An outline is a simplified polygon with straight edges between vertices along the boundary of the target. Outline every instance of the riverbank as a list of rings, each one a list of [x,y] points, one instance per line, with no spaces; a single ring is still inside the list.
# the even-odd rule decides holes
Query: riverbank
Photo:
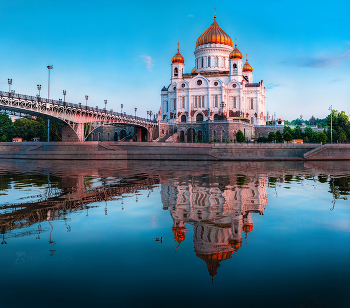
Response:
[[[261,161],[282,160],[280,161],[295,160],[303,161],[310,160],[350,160],[350,144],[288,144],[290,143],[279,144],[227,143],[196,144],[186,143],[181,143],[111,142],[35,142],[11,143],[0,143],[0,158],[5,159],[32,159],[55,160],[171,160],[216,161],[224,160],[235,161],[257,160]]]

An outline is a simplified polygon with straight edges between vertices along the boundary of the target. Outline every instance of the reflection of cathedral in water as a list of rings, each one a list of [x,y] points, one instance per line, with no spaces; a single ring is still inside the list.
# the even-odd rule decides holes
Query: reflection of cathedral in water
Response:
[[[194,249],[196,256],[206,262],[209,273],[213,278],[216,274],[221,261],[231,258],[233,253],[239,249],[242,245],[242,240],[243,232],[247,233],[253,230],[253,225],[252,214],[255,213],[263,214],[266,203],[267,205],[266,184],[266,177],[248,179],[244,176],[232,176],[229,181],[220,181],[220,184],[216,183],[209,183],[208,179],[197,178],[191,183],[172,182],[172,185],[162,185],[161,190],[163,209],[169,210],[174,222],[173,227],[174,237],[179,245],[185,240],[185,234],[187,230],[185,223],[193,223],[194,227]],[[222,182],[228,182],[223,185]]]

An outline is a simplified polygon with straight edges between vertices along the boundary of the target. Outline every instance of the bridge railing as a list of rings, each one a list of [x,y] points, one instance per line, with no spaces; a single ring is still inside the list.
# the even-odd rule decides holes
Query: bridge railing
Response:
[[[119,116],[127,119],[131,119],[141,121],[152,123],[156,123],[156,121],[154,120],[144,119],[146,118],[115,112],[112,109],[109,111],[105,109],[101,109],[97,107],[96,108],[88,106],[83,106],[79,103],[80,104],[75,104],[67,102],[60,100],[49,99],[38,96],[34,96],[26,95],[15,93],[0,91],[0,96],[3,97],[22,99],[26,100],[52,104],[55,105],[71,107],[78,109],[92,111],[115,116]]]

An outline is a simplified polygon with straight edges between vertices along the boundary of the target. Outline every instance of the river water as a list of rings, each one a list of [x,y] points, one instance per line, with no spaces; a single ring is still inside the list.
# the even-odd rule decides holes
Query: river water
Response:
[[[350,307],[350,162],[268,162],[227,162],[213,163],[197,162],[93,161],[38,161],[0,160],[0,222],[1,234],[0,257],[0,307],[213,307],[222,305],[236,307]]]

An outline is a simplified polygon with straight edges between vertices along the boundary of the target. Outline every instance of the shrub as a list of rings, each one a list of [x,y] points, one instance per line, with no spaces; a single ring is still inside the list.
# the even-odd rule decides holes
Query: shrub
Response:
[[[236,138],[237,142],[245,142],[245,137],[242,131],[240,130],[238,130],[236,134]]]

